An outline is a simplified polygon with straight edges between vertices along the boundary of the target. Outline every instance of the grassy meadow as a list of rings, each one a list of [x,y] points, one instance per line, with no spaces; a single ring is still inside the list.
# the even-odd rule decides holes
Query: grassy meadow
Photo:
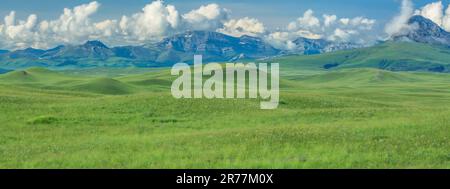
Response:
[[[259,110],[259,100],[249,99],[187,99],[177,100],[170,95],[170,86],[173,79],[167,69],[139,72],[114,70],[109,72],[103,70],[71,71],[56,72],[40,68],[33,68],[22,71],[15,71],[0,75],[0,168],[450,168],[450,74],[414,72],[393,72],[367,68],[352,68],[329,71],[294,69],[290,66],[281,64],[281,78],[280,107],[275,110]],[[97,71],[105,74],[98,76]]]

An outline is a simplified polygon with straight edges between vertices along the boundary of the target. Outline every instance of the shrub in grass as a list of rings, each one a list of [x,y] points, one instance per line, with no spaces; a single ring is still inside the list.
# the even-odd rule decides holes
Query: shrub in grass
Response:
[[[57,118],[52,116],[40,116],[29,120],[27,123],[32,124],[51,124],[57,121]]]
[[[156,118],[151,120],[153,121],[151,122],[156,123],[176,123],[180,121],[181,120],[179,120],[175,118]]]

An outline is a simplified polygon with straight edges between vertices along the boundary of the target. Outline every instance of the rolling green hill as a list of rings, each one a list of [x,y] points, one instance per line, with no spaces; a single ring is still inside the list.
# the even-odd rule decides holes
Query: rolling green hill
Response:
[[[69,74],[65,72],[50,71],[43,68],[30,68],[30,69],[15,71],[0,75],[0,83],[42,89],[64,90],[69,91],[83,92],[112,95],[122,95],[126,94],[162,91],[166,91],[170,89],[172,82],[176,77],[170,75],[169,71],[164,69],[143,73],[130,74],[123,76],[114,71],[113,76],[107,77],[104,75],[97,76],[92,76],[92,70],[87,70],[83,71],[79,70],[77,74]],[[349,68],[345,69],[341,69],[322,71],[307,71],[290,69],[287,74],[283,71],[280,80],[280,87],[287,90],[307,88],[311,87],[315,88],[320,87],[344,87],[367,86],[378,86],[425,85],[428,83],[446,85],[450,79],[450,75],[443,73],[417,72],[397,72],[372,68]],[[286,66],[293,67],[296,65],[288,64]]]
[[[36,67],[37,68],[32,68],[24,70],[17,71],[13,71],[5,74],[0,75],[0,80],[4,82],[19,83],[41,83],[50,82],[48,83],[58,82],[62,80],[64,80],[75,79],[70,77],[63,74],[57,73],[58,72],[48,70],[44,68],[40,68]]]
[[[361,85],[365,86],[370,85],[386,85],[405,84],[436,83],[447,83],[450,79],[450,75],[443,73],[415,72],[396,72],[390,71],[371,68],[350,68],[348,69],[339,69],[321,73],[317,74],[300,75],[292,76],[287,76],[288,80],[292,80],[300,82],[305,84],[318,85],[332,85],[336,86],[351,85]]]
[[[102,94],[119,95],[128,94],[132,93],[133,89],[133,87],[131,86],[114,79],[108,78],[93,78],[95,79],[88,80],[82,83],[78,83],[74,84],[69,89],[77,91],[82,91],[96,93]]]
[[[441,46],[410,42],[387,42],[372,47],[350,50],[336,52],[324,54],[307,56],[289,56],[272,59],[271,61],[281,63],[283,68],[287,70],[295,69],[310,70],[327,70],[349,68],[376,68],[394,71],[419,71],[442,72],[450,72],[450,48]]]
[[[11,85],[23,86],[28,87],[41,89],[64,90],[68,91],[85,92],[114,95],[128,94],[134,92],[133,86],[127,84],[111,78],[93,77],[82,77],[72,76],[54,71],[52,71],[42,68],[31,68],[25,70],[15,71],[0,75],[0,83]]]

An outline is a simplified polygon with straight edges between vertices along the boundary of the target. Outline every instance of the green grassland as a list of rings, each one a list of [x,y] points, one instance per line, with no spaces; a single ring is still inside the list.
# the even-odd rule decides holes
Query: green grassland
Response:
[[[450,72],[450,48],[441,46],[409,42],[386,42],[372,47],[349,50],[317,55],[307,56],[284,56],[270,61],[284,63],[285,68],[296,71],[300,69],[305,70],[322,70],[326,68],[330,70],[352,68],[375,68],[394,71],[417,71]]]
[[[55,72],[40,68],[33,68],[22,71],[15,71],[0,75],[0,168],[450,168],[450,75],[437,73],[407,72],[394,72],[368,68],[350,68],[327,71],[315,69],[303,59],[301,65],[312,69],[300,69],[290,61],[312,57],[292,57],[281,64],[281,88],[280,107],[275,110],[259,110],[259,101],[254,99],[185,99],[177,100],[170,95],[170,86],[173,79],[167,69],[135,73],[131,70],[117,71],[96,70]],[[97,72],[105,73],[98,77]]]

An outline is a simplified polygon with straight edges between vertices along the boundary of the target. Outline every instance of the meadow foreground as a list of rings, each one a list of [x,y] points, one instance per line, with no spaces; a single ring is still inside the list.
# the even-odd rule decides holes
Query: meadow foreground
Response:
[[[319,73],[301,74],[290,74],[282,76],[279,108],[275,110],[259,110],[259,100],[212,100],[204,99],[176,100],[170,94],[171,79],[164,71],[99,78],[89,78],[76,75],[69,75],[41,69],[29,69],[0,75],[0,168],[450,168],[450,105],[450,86],[447,82],[450,78],[447,74],[393,72],[370,69],[353,69]]]

